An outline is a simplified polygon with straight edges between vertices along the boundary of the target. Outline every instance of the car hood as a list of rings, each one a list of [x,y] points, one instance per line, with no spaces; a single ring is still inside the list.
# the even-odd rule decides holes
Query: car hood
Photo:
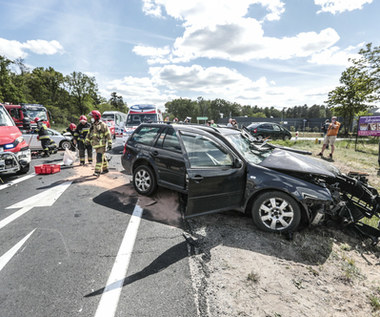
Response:
[[[340,171],[333,165],[320,159],[318,159],[308,156],[280,149],[275,149],[267,158],[262,161],[259,165],[272,169],[287,171],[292,171],[309,174],[325,176],[330,177],[335,177],[340,174]]]
[[[5,144],[12,143],[14,142],[16,138],[22,136],[22,135],[19,129],[15,126],[1,126],[0,129],[0,143],[1,145]]]

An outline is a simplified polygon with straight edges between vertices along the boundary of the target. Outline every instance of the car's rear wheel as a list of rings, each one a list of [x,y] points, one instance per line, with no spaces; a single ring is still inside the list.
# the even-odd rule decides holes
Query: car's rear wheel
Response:
[[[301,211],[300,207],[294,199],[285,193],[277,191],[272,191],[261,194],[255,201],[251,211],[254,224],[261,230],[271,232],[291,232],[296,230],[300,224],[301,216]]]
[[[156,178],[154,173],[150,167],[146,165],[139,165],[135,170],[133,174],[133,183],[134,187],[139,194],[148,196],[153,194],[156,190],[157,189],[157,185]]]

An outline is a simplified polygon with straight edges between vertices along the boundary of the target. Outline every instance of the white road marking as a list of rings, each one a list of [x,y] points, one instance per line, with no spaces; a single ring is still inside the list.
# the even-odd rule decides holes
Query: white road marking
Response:
[[[14,246],[9,250],[2,256],[0,258],[0,272],[5,266],[12,258],[22,246],[28,239],[33,233],[36,229],[35,229],[32,231],[25,237],[21,240]]]
[[[28,206],[24,208],[23,208],[9,216],[1,221],[0,222],[0,229],[1,229],[10,223],[24,214],[33,208],[33,207]]]
[[[8,183],[0,185],[0,190],[2,190],[16,184],[31,178],[37,175],[35,173],[31,173],[33,174],[27,175],[25,176],[17,179]]]
[[[98,306],[95,317],[112,317],[115,315],[123,285],[126,275],[133,250],[134,245],[141,219],[144,210],[136,204],[120,247],[106,286]]]
[[[24,200],[6,208],[6,209],[23,208],[30,206],[33,208],[34,207],[41,207],[52,206],[54,203],[69,186],[71,185],[72,181],[68,181],[55,186],[50,188],[49,189],[31,197]]]
[[[73,182],[69,181],[58,185],[51,188],[43,192],[5,208],[10,209],[19,208],[20,210],[14,213],[1,221],[0,222],[0,229],[4,227],[30,210],[35,207],[45,207],[52,206],[54,203],[71,184]]]

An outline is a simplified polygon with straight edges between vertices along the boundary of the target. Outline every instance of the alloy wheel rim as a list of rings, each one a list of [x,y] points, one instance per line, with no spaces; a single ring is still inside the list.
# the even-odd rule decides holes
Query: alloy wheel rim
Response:
[[[135,182],[136,185],[138,189],[144,192],[148,190],[150,188],[151,184],[151,180],[150,176],[148,172],[144,170],[141,170],[136,173]]]
[[[273,198],[265,200],[261,205],[259,209],[259,215],[262,222],[266,227],[272,230],[281,231],[279,230],[284,230],[290,226],[294,218],[294,211],[291,205],[284,199],[279,197]]]

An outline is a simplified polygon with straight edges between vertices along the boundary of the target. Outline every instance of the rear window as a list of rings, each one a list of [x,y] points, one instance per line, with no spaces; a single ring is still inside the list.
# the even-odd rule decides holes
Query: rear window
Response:
[[[140,130],[136,131],[132,137],[131,138],[131,142],[134,142],[150,146],[152,146],[155,139],[160,129],[159,127],[142,127]]]

